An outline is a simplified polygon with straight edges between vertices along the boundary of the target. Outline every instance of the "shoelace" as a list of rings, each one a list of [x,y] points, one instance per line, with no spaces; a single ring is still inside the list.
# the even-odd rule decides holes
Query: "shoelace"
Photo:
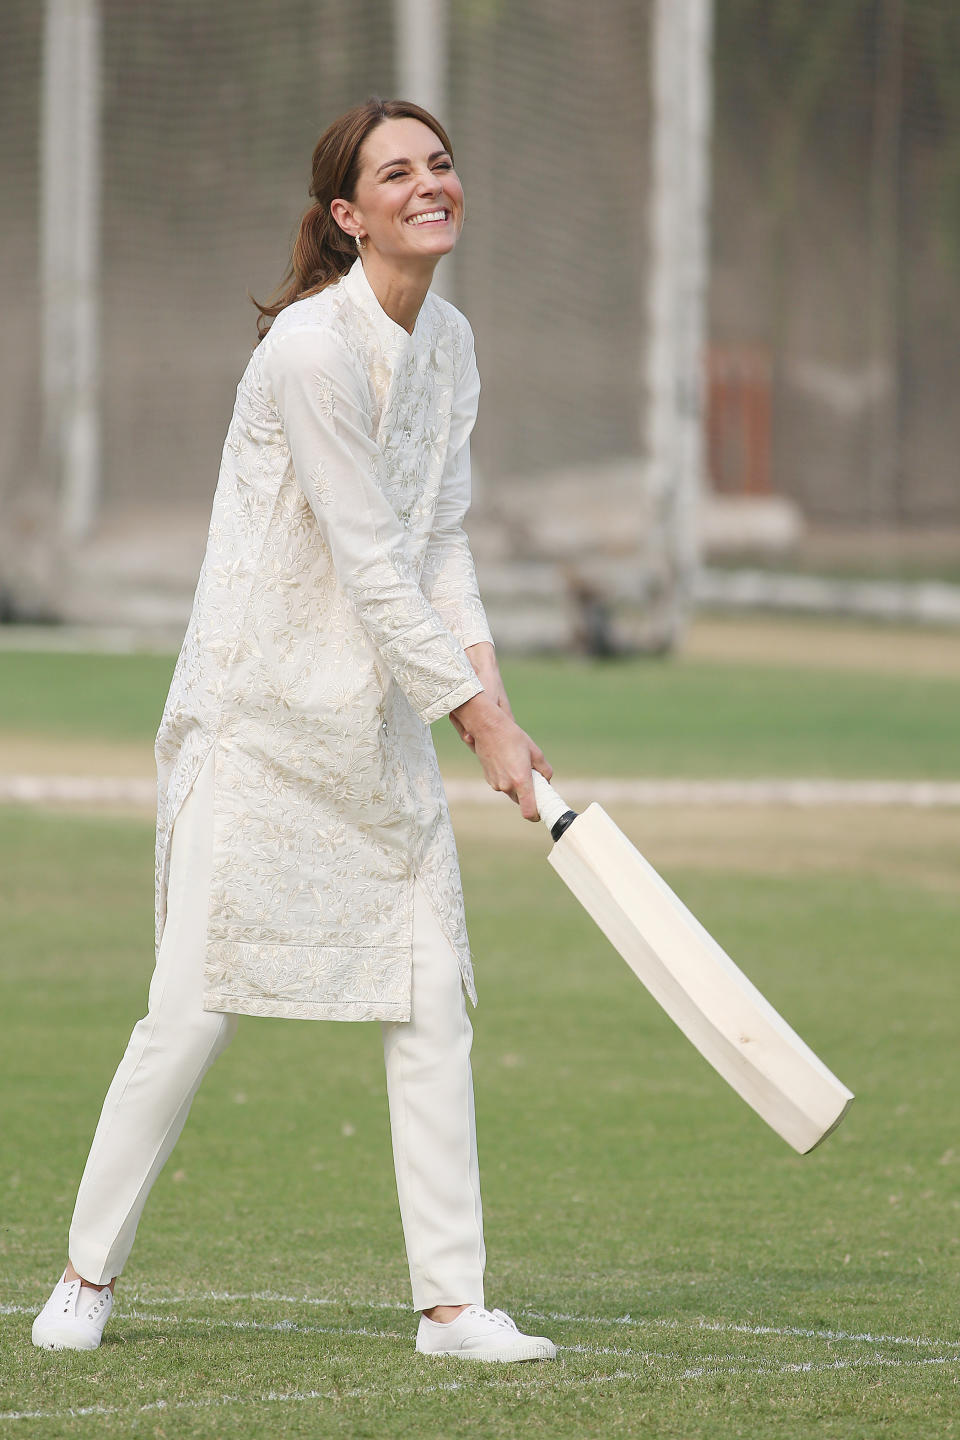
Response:
[[[512,1318],[500,1309],[494,1309],[491,1314],[502,1327],[517,1331],[518,1328]]]
[[[100,1291],[99,1299],[90,1303],[83,1314],[82,1318],[89,1321],[98,1319],[102,1311],[112,1299],[110,1288],[106,1287]],[[68,1314],[72,1306],[75,1308],[82,1286],[79,1280],[69,1281],[63,1313]]]

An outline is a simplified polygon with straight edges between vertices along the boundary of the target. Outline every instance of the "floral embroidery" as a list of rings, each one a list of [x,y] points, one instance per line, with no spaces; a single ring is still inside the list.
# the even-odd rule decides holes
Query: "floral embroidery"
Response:
[[[331,502],[332,494],[327,473],[322,463],[318,462],[311,471],[310,478],[316,503],[321,506],[328,506]]]
[[[197,594],[158,733],[157,944],[164,927],[170,834],[178,812],[205,758],[214,750],[214,840],[204,1004],[210,1010],[304,1018],[403,1020],[409,1016],[413,886],[418,875],[461,965],[464,987],[475,1002],[456,850],[428,724],[480,689],[462,649],[489,635],[462,522],[469,500],[469,435],[476,417],[479,386],[469,325],[449,303],[429,292],[413,338],[382,311],[358,261],[340,283],[285,309],[253,354],[241,381],[224,451]]]
[[[319,413],[326,419],[331,420],[335,417],[334,387],[330,377],[319,375],[315,377]]]

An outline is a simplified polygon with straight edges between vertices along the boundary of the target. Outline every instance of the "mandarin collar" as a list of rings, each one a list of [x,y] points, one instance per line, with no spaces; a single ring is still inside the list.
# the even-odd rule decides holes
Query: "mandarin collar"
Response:
[[[358,256],[341,281],[351,298],[369,318],[385,348],[395,349],[418,343],[424,334],[425,312],[431,297],[429,290],[419,311],[412,334],[396,322],[385,312],[372,288],[363,268],[362,259]]]

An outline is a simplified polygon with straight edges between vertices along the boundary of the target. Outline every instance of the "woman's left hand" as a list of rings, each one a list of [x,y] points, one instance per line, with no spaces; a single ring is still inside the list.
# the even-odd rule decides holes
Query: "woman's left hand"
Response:
[[[466,648],[465,652],[488,697],[512,719],[513,714],[499,670],[494,646],[488,642],[479,642]],[[450,718],[460,737],[472,750],[475,748],[473,736],[466,730],[456,716],[451,713]]]

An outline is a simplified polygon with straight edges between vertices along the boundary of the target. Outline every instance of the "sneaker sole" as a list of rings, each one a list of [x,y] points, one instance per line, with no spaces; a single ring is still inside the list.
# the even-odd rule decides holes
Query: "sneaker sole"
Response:
[[[542,1360],[551,1360],[556,1358],[556,1346],[549,1342],[539,1342],[499,1349],[481,1349],[418,1350],[417,1353],[433,1358],[453,1357],[488,1363],[503,1363]]]
[[[90,1350],[99,1348],[102,1336],[78,1336],[75,1331],[65,1332],[60,1332],[54,1329],[45,1330],[40,1332],[32,1331],[32,1343],[39,1348],[56,1351],[67,1349],[80,1350]]]

